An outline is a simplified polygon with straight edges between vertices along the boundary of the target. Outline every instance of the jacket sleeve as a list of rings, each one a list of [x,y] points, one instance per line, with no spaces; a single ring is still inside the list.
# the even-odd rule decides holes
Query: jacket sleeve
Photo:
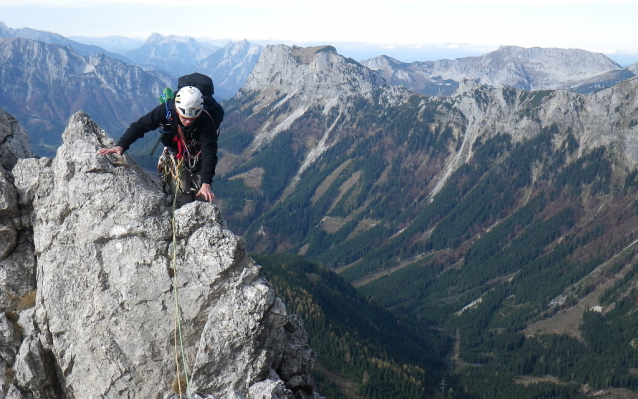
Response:
[[[116,146],[121,146],[126,151],[137,140],[143,137],[148,132],[157,129],[160,125],[169,123],[166,117],[166,112],[165,105],[161,104],[154,109],[131,124],[118,141]]]
[[[215,170],[218,158],[217,157],[217,127],[214,122],[210,121],[206,126],[205,131],[200,135],[202,156],[201,177],[201,183],[212,184],[212,180],[215,174]]]

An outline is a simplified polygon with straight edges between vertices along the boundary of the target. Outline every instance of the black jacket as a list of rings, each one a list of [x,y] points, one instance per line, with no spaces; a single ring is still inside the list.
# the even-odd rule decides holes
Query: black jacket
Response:
[[[168,107],[171,112],[171,119],[167,119],[166,105],[161,104],[147,114],[143,116],[137,121],[133,123],[129,127],[118,141],[117,145],[122,147],[126,151],[137,139],[141,138],[148,132],[156,129],[163,125],[171,125],[170,133],[162,134],[161,140],[163,144],[176,150],[176,143],[172,140],[178,133],[178,129],[179,117],[175,109],[174,102],[170,100]],[[217,162],[217,123],[206,112],[202,112],[192,125],[182,128],[187,140],[195,140],[201,142],[201,182],[211,184]]]

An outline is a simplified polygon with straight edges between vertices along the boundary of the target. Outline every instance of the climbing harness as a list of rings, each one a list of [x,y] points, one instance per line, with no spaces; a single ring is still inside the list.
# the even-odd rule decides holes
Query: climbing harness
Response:
[[[185,166],[188,170],[193,171],[199,167],[199,164],[201,152],[201,143],[193,139],[189,141],[186,139],[181,125],[178,125],[178,134],[173,139],[177,144],[178,150],[176,156],[179,159],[185,159]]]
[[[175,182],[175,193],[179,192],[183,195],[187,195],[199,191],[199,182],[190,177],[190,188],[186,188],[183,183],[183,173],[187,173],[183,170],[187,168],[190,172],[193,168],[194,162],[189,159],[190,157],[180,157],[169,148],[165,147],[163,152],[158,161],[157,167],[160,183],[166,195],[172,195],[171,182]]]
[[[180,364],[179,357],[181,357],[184,373],[184,377],[186,385],[186,394],[188,399],[192,399],[191,382],[189,378],[189,374],[184,347],[183,337],[181,324],[179,298],[178,285],[178,268],[176,260],[177,256],[177,239],[175,214],[177,199],[177,194],[181,189],[181,183],[180,179],[175,179],[176,188],[172,205],[172,248],[173,291],[175,306],[175,325],[174,334],[175,350],[176,372],[176,378],[178,389],[179,398],[182,399],[182,382],[180,370]],[[178,161],[176,165],[178,170],[182,167],[182,162]]]

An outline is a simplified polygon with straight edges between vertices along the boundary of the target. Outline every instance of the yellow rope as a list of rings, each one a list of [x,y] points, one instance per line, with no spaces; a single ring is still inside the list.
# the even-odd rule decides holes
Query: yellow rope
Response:
[[[179,364],[178,337],[180,347],[186,385],[186,391],[188,399],[192,399],[192,397],[184,347],[179,308],[178,281],[178,271],[176,259],[177,255],[177,241],[175,213],[177,200],[177,196],[181,188],[182,183],[179,177],[183,165],[181,160],[175,164],[175,158],[171,157],[172,161],[172,165],[168,166],[170,170],[170,174],[175,183],[175,190],[172,207],[172,227],[173,249],[172,263],[173,271],[173,289],[175,305],[175,330],[174,334],[177,382],[180,399],[182,396],[182,391]]]

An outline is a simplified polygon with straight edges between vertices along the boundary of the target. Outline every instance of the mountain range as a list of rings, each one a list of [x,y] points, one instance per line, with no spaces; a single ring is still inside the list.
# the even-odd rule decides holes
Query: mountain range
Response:
[[[342,56],[330,45],[305,48],[278,45],[255,48],[241,41],[218,50],[198,64],[232,77],[236,88],[243,75],[246,82],[223,104],[226,114],[219,140],[219,162],[213,187],[228,227],[244,237],[250,252],[281,255],[261,258],[274,270],[272,276],[289,283],[281,286],[296,303],[316,323],[318,308],[339,312],[333,301],[315,299],[328,290],[323,281],[334,278],[324,267],[409,324],[432,326],[455,344],[435,346],[448,349],[446,370],[436,369],[431,375],[445,375],[447,398],[573,398],[590,396],[631,397],[638,388],[636,339],[638,269],[636,255],[638,212],[638,108],[636,64],[624,69],[604,56],[580,50],[504,47],[483,56],[407,64],[381,56],[361,62]],[[149,86],[128,90],[132,94],[147,90],[149,104],[161,88],[156,73],[103,56],[83,57],[67,48],[14,37],[3,41],[2,73],[21,83],[3,80],[0,105],[20,102],[16,116],[31,115],[26,129],[65,117],[48,110],[62,87],[82,87],[87,108],[107,94],[91,95],[95,87],[107,88],[122,75],[147,79]],[[393,371],[393,380],[421,378],[422,363],[407,356],[367,359],[363,346],[344,339],[338,353],[331,353],[332,364],[358,362],[344,383],[330,366],[324,374],[340,397],[386,397],[381,384],[370,384],[364,362]],[[410,390],[404,397],[435,397],[436,381],[429,380],[427,386],[394,384],[393,391]],[[339,329],[325,330],[321,346]],[[286,265],[295,265],[304,273],[286,273]],[[295,287],[306,278],[305,293]],[[88,110],[98,120],[99,109]],[[359,327],[380,318],[355,323]]]
[[[97,46],[112,52],[119,53],[129,50],[142,47],[145,41],[146,40],[121,36],[112,36],[96,38],[95,37],[73,36],[69,36],[68,38],[77,42]]]
[[[127,53],[140,62],[138,66],[127,57],[108,52],[94,45],[87,45],[72,41],[56,34],[30,29],[11,29],[2,24],[0,30],[0,61],[3,65],[0,80],[4,88],[0,92],[0,106],[16,117],[29,130],[34,150],[37,154],[51,156],[61,141],[57,132],[63,129],[70,115],[79,110],[89,112],[98,123],[112,135],[117,136],[133,121],[157,105],[157,98],[165,87],[176,88],[177,75],[171,75],[159,69],[192,71],[198,70],[215,78],[218,99],[232,96],[244,82],[258,58],[261,47],[245,42],[230,43],[222,48],[197,43],[191,38],[165,38],[159,35],[152,35],[143,47]],[[146,69],[155,60],[159,63],[155,69]],[[161,62],[174,67],[160,68]]]
[[[154,32],[141,46],[122,50],[122,54],[147,70],[159,70],[172,75],[175,79],[179,76],[197,71],[211,76],[215,83],[216,97],[221,100],[232,97],[244,83],[258,59],[261,49],[261,45],[251,44],[245,40],[237,42],[229,42],[220,47],[205,41],[199,41],[190,37],[170,36],[166,37]],[[113,38],[108,44],[121,42],[121,38]],[[79,40],[88,40],[83,38]]]
[[[68,46],[72,48],[74,52],[84,56],[91,56],[101,54],[127,62],[132,62],[122,54],[115,52],[109,52],[98,46],[89,44],[85,44],[70,39],[55,33],[28,28],[14,29],[9,27],[4,23],[0,21],[0,38],[16,38],[20,37],[49,44],[56,44],[64,47]]]

